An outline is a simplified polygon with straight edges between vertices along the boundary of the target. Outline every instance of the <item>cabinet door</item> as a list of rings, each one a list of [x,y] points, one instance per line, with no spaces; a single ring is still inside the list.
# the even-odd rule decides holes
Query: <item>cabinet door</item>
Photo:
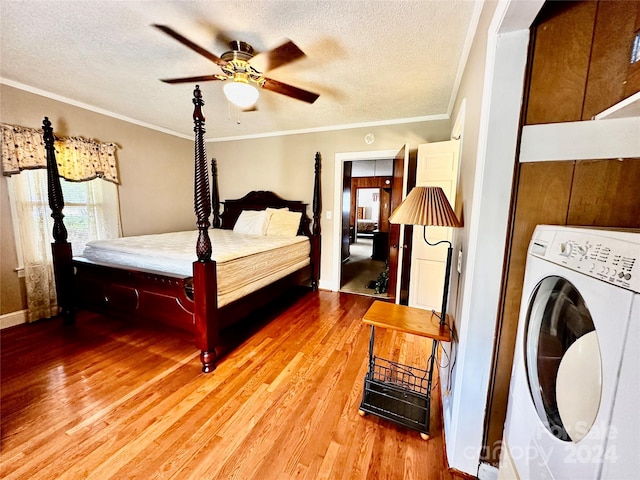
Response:
[[[534,30],[534,44],[525,124],[535,124],[574,121],[581,121],[584,96],[587,79],[597,2],[567,2],[553,1],[545,4],[539,18],[539,23]]]
[[[640,23],[640,2],[618,1],[599,1],[598,7],[586,88],[583,114],[581,119],[590,120],[594,116],[619,102],[628,96],[640,90],[640,83],[631,81],[629,73],[638,69],[640,62],[635,65],[630,64],[632,48],[636,32]]]
[[[633,63],[628,63],[626,83],[625,84],[624,99],[640,91],[640,60],[637,60]],[[632,45],[639,45],[635,42],[639,41],[637,36],[640,35],[640,2],[637,1],[632,3],[635,5],[635,24],[632,31],[626,34],[630,34],[628,38]],[[629,15],[633,17],[633,10],[629,11]]]
[[[574,225],[635,228],[640,228],[640,159],[606,160],[580,161],[576,165],[567,220],[567,224]]]

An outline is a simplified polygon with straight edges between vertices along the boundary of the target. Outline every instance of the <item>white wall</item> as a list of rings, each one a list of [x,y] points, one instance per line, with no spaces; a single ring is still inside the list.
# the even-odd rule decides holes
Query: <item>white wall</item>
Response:
[[[484,425],[505,247],[509,208],[528,42],[528,29],[543,1],[516,2],[502,1],[485,3],[452,117],[457,117],[464,99],[465,116],[462,140],[461,167],[457,201],[462,203],[464,228],[457,230],[455,243],[463,252],[463,263],[454,310],[456,343],[452,346],[455,358],[443,374],[443,400],[446,446],[450,467],[474,475],[478,473],[480,451],[482,447]]]
[[[272,190],[283,198],[303,200],[311,204],[313,187],[313,162],[316,151],[320,151],[322,158],[321,174],[322,206],[321,227],[322,231],[320,289],[339,290],[340,260],[341,209],[342,160],[375,159],[381,156],[366,157],[366,153],[391,152],[392,157],[406,144],[408,149],[416,149],[420,143],[440,141],[449,138],[450,120],[435,119],[431,121],[358,128],[222,142],[207,142],[208,157],[217,157],[221,199],[233,199],[244,195],[251,190]],[[375,134],[375,141],[372,145],[365,142],[365,136],[370,133]],[[338,161],[335,155],[342,155]]]

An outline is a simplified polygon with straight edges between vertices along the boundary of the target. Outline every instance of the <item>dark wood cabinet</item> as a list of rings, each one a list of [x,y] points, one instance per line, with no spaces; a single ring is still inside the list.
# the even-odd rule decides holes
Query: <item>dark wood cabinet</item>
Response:
[[[579,225],[626,228],[640,228],[640,158],[635,159],[594,160],[576,162],[571,191],[571,199],[568,210],[566,224],[571,225]]]
[[[585,95],[582,119],[588,120],[627,97],[640,90],[640,83],[633,81],[633,74],[640,66],[640,62],[631,65],[631,56],[634,38],[637,31],[640,26],[640,2],[618,1],[599,1],[597,9]]]
[[[640,90],[640,62],[631,63],[631,54],[635,37],[640,27],[640,2],[601,0],[597,1],[552,1],[545,4],[532,30],[532,47],[527,105],[524,124],[534,124],[589,120],[596,115]]]
[[[582,108],[587,80],[592,40],[597,6],[597,2],[574,2],[554,1],[545,3],[538,19],[539,24],[532,29],[533,43],[528,99],[525,124],[533,124],[578,121],[582,119]]]

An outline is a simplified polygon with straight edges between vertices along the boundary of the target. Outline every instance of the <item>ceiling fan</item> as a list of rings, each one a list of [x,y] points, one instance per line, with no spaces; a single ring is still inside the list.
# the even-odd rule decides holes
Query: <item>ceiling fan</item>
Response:
[[[224,53],[219,57],[189,40],[168,26],[155,24],[153,26],[214,63],[219,67],[222,73],[190,77],[166,79],[160,80],[170,84],[210,81],[229,81],[224,88],[224,93],[228,100],[241,108],[249,108],[253,106],[259,97],[258,87],[309,103],[314,103],[319,96],[318,94],[266,77],[263,72],[259,71],[251,65],[250,61],[260,58],[260,62],[264,61],[267,70],[274,69],[305,56],[303,52],[290,40],[272,50],[255,55],[253,47],[247,43],[240,41],[229,41],[230,50]]]

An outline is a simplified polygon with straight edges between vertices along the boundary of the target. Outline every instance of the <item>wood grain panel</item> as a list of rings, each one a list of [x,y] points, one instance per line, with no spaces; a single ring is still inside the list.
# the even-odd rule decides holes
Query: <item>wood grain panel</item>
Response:
[[[638,90],[636,89],[627,93],[627,89],[633,90],[633,86],[627,86],[627,78],[630,67],[631,48],[636,28],[636,16],[640,10],[640,2],[616,1],[599,1],[589,68],[582,119],[589,120],[597,114],[617,103]]]
[[[597,2],[575,2],[555,1],[546,3],[540,16],[541,22],[534,30],[535,38],[525,124],[534,124],[571,121],[579,121],[582,117],[583,101],[589,66],[589,61],[595,21]]]
[[[568,224],[577,225],[619,227],[640,227],[640,159],[625,159],[621,160],[606,160],[584,161],[577,162],[567,222]]]
[[[502,313],[494,354],[493,388],[489,399],[489,418],[487,426],[485,460],[496,465],[498,464],[503,427],[506,416],[507,403],[520,306],[528,245],[536,225],[541,224],[552,224],[565,225],[569,205],[574,162],[570,161],[561,162],[544,162],[520,164],[515,213],[509,249],[507,272],[502,297]]]
[[[624,94],[624,98],[625,98],[639,91],[640,91],[640,60],[632,64],[627,61],[628,68]],[[627,14],[633,17],[634,13],[632,9],[635,5],[635,24],[633,28],[633,37],[640,32],[640,2],[636,1],[629,5],[630,9]]]

